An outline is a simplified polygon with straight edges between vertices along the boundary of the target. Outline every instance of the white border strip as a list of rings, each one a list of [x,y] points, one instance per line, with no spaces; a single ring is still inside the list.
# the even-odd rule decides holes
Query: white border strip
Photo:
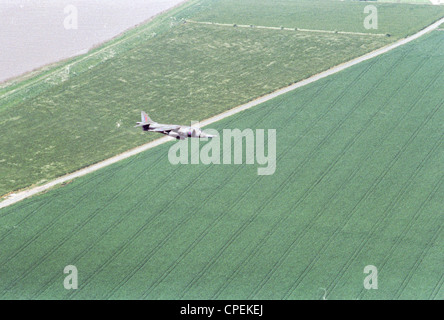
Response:
[[[339,65],[301,81],[287,87],[283,88],[245,104],[234,108],[215,116],[200,122],[200,125],[203,127],[238,113],[270,100],[278,96],[344,70],[361,62],[371,59],[412,41],[435,29],[444,22],[444,18],[443,18],[415,34],[392,44],[381,48],[357,58]],[[168,136],[153,141],[115,156],[82,169],[70,174],[63,176],[43,185],[8,195],[0,204],[0,209],[8,206],[47,190],[57,185],[85,175],[150,149],[175,139]]]

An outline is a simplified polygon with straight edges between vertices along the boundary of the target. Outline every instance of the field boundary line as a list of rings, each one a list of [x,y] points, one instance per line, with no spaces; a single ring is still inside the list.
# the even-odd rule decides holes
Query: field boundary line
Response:
[[[387,34],[375,33],[352,32],[348,31],[327,30],[313,29],[298,28],[278,27],[265,26],[249,25],[233,24],[204,21],[198,21],[186,19],[185,22],[189,23],[205,25],[210,25],[228,27],[250,28],[251,29],[261,29],[276,30],[291,31],[312,32],[317,33],[340,34],[356,35],[375,36],[387,36]]]
[[[204,127],[233,115],[268,101],[274,98],[344,70],[357,64],[371,59],[388,52],[396,48],[406,44],[434,30],[444,22],[444,17],[413,35],[402,39],[361,56],[343,63],[286,87],[277,90],[273,92],[255,99],[249,102],[216,115],[200,122],[200,126]],[[57,185],[85,175],[137,154],[158,146],[174,139],[168,136],[165,136],[107,159],[66,175],[60,177],[44,185],[35,187],[15,193],[10,194],[0,202],[0,209],[8,206],[52,188]]]

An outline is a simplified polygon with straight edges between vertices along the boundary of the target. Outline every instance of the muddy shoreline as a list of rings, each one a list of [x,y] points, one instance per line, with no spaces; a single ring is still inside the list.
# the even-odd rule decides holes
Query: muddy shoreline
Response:
[[[182,4],[185,0],[134,0],[130,2],[126,0],[109,0],[105,2],[98,0],[59,0],[55,2],[50,0],[0,0],[0,49],[0,83],[4,84],[48,66],[84,53],[155,17],[164,12]],[[74,5],[77,10],[77,29],[65,29],[65,21],[72,11],[65,13],[65,8],[69,5]]]

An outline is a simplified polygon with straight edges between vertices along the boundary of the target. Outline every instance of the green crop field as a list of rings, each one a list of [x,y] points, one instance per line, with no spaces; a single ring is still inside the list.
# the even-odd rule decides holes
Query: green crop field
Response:
[[[204,119],[385,45],[401,37],[423,28],[444,14],[441,8],[381,5],[379,22],[383,33],[391,33],[391,37],[371,35],[335,34],[251,28],[229,28],[220,26],[185,23],[183,19],[197,20],[212,17],[223,18],[236,4],[232,1],[195,0],[164,14],[81,56],[65,61],[5,84],[0,87],[0,158],[0,195],[36,184],[41,184],[61,175],[77,170],[154,139],[155,135],[145,135],[132,127],[139,119],[141,110],[146,110],[156,121],[186,124]],[[273,1],[249,3],[258,20],[252,22],[295,26],[284,13],[289,11],[302,26],[347,31],[362,30],[364,16],[362,4],[350,2],[286,0],[275,6]],[[319,15],[319,7],[326,19],[311,19],[312,14]],[[239,6],[239,23],[247,20]],[[268,4],[273,3],[274,10],[270,13]]]
[[[421,5],[425,4],[430,5],[432,4],[430,0],[373,0],[373,1],[390,3],[405,4],[421,4]]]
[[[389,33],[395,38],[400,38],[412,34],[423,27],[425,21],[429,23],[440,18],[444,15],[444,6],[421,5],[390,3],[377,3],[373,1],[305,0],[279,0],[275,1],[263,0],[222,0],[214,2],[213,10],[202,10],[193,18],[199,21],[206,21],[222,23],[230,23],[265,26],[329,30],[368,33]],[[364,13],[364,8],[369,5],[376,6],[378,13],[378,29],[366,29],[363,22],[368,13]]]
[[[0,210],[0,298],[81,299],[85,298],[204,299],[392,299],[406,298],[444,299],[443,255],[444,237],[443,227],[444,167],[443,126],[444,40],[439,30],[388,53],[286,94],[212,125],[221,133],[224,128],[277,129],[276,173],[269,176],[257,176],[258,165],[171,165],[168,160],[168,151],[174,142],[165,144],[76,180],[64,186]],[[79,273],[79,289],[68,291],[63,288],[64,267],[75,264]],[[364,268],[367,264],[378,267],[378,290],[367,290],[363,288]]]

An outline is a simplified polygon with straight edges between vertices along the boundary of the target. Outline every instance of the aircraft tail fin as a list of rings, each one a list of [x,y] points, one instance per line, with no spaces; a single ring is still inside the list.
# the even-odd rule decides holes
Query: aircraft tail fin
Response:
[[[146,112],[142,111],[141,114],[141,119],[143,123],[154,123],[154,121],[152,121],[152,119],[148,116]]]
[[[137,122],[137,125],[134,127],[143,127],[143,129],[148,128],[150,124],[155,123],[147,114],[146,112],[142,111],[141,114],[141,122]]]

